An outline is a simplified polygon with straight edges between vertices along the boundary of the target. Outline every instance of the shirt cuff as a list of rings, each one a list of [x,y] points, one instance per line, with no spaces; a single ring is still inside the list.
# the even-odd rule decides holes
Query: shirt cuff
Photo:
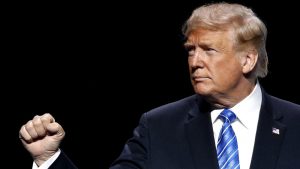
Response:
[[[52,164],[58,157],[60,155],[61,151],[59,148],[58,151],[51,157],[46,161],[45,161],[39,168],[35,162],[33,162],[32,169],[48,169]]]

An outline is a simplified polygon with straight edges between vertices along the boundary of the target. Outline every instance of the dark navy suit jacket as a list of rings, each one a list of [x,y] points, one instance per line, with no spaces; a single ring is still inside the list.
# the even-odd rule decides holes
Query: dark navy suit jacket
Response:
[[[218,164],[211,120],[209,106],[200,95],[194,95],[183,99],[154,109],[142,115],[139,125],[134,131],[133,136],[125,145],[121,154],[111,166],[110,169],[218,169]],[[276,98],[267,94],[263,90],[263,99],[258,124],[253,154],[251,162],[251,169],[300,169],[300,106],[293,103]],[[59,165],[68,165],[70,161],[64,159],[67,157],[62,153],[60,157],[53,164],[50,169],[60,169]]]

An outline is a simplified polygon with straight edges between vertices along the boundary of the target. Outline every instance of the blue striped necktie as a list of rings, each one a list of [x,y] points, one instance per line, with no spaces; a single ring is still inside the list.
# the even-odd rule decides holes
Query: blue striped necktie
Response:
[[[227,109],[225,109],[220,113],[219,118],[223,121],[223,125],[222,127],[219,135],[217,147],[217,151],[219,166],[220,169],[240,169],[237,139],[235,134],[232,128],[231,123],[236,119],[236,115],[231,111]]]

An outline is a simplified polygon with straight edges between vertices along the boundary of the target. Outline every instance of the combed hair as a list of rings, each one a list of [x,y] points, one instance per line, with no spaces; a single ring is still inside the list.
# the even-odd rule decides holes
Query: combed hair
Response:
[[[233,29],[234,33],[235,45],[238,48],[247,44],[253,45],[256,49],[258,53],[258,60],[254,72],[255,77],[260,77],[262,78],[266,76],[268,72],[268,58],[266,48],[267,29],[265,25],[256,15],[251,9],[239,4],[233,4],[222,2],[218,3],[214,3],[205,5],[195,9],[190,17],[183,26],[183,34],[188,38],[189,33],[194,30],[199,28],[211,30],[224,30]]]

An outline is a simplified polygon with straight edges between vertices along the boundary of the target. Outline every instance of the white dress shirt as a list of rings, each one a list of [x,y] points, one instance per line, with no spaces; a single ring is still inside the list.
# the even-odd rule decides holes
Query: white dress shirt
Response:
[[[254,146],[255,138],[257,127],[262,100],[262,94],[260,86],[258,82],[257,83],[251,94],[244,99],[229,110],[233,111],[236,114],[237,118],[232,124],[232,127],[236,135],[238,144],[239,153],[240,169],[249,169],[250,167],[251,160]],[[220,109],[211,111],[211,118],[213,126],[214,136],[216,146],[217,148],[217,142],[219,135],[221,129],[223,124],[222,120],[218,118],[218,114],[219,115],[223,109]]]
[[[52,164],[58,157],[61,151],[60,152],[60,148],[54,155],[45,162],[39,167],[37,166],[35,162],[33,162],[33,164],[32,169],[48,169]]]

